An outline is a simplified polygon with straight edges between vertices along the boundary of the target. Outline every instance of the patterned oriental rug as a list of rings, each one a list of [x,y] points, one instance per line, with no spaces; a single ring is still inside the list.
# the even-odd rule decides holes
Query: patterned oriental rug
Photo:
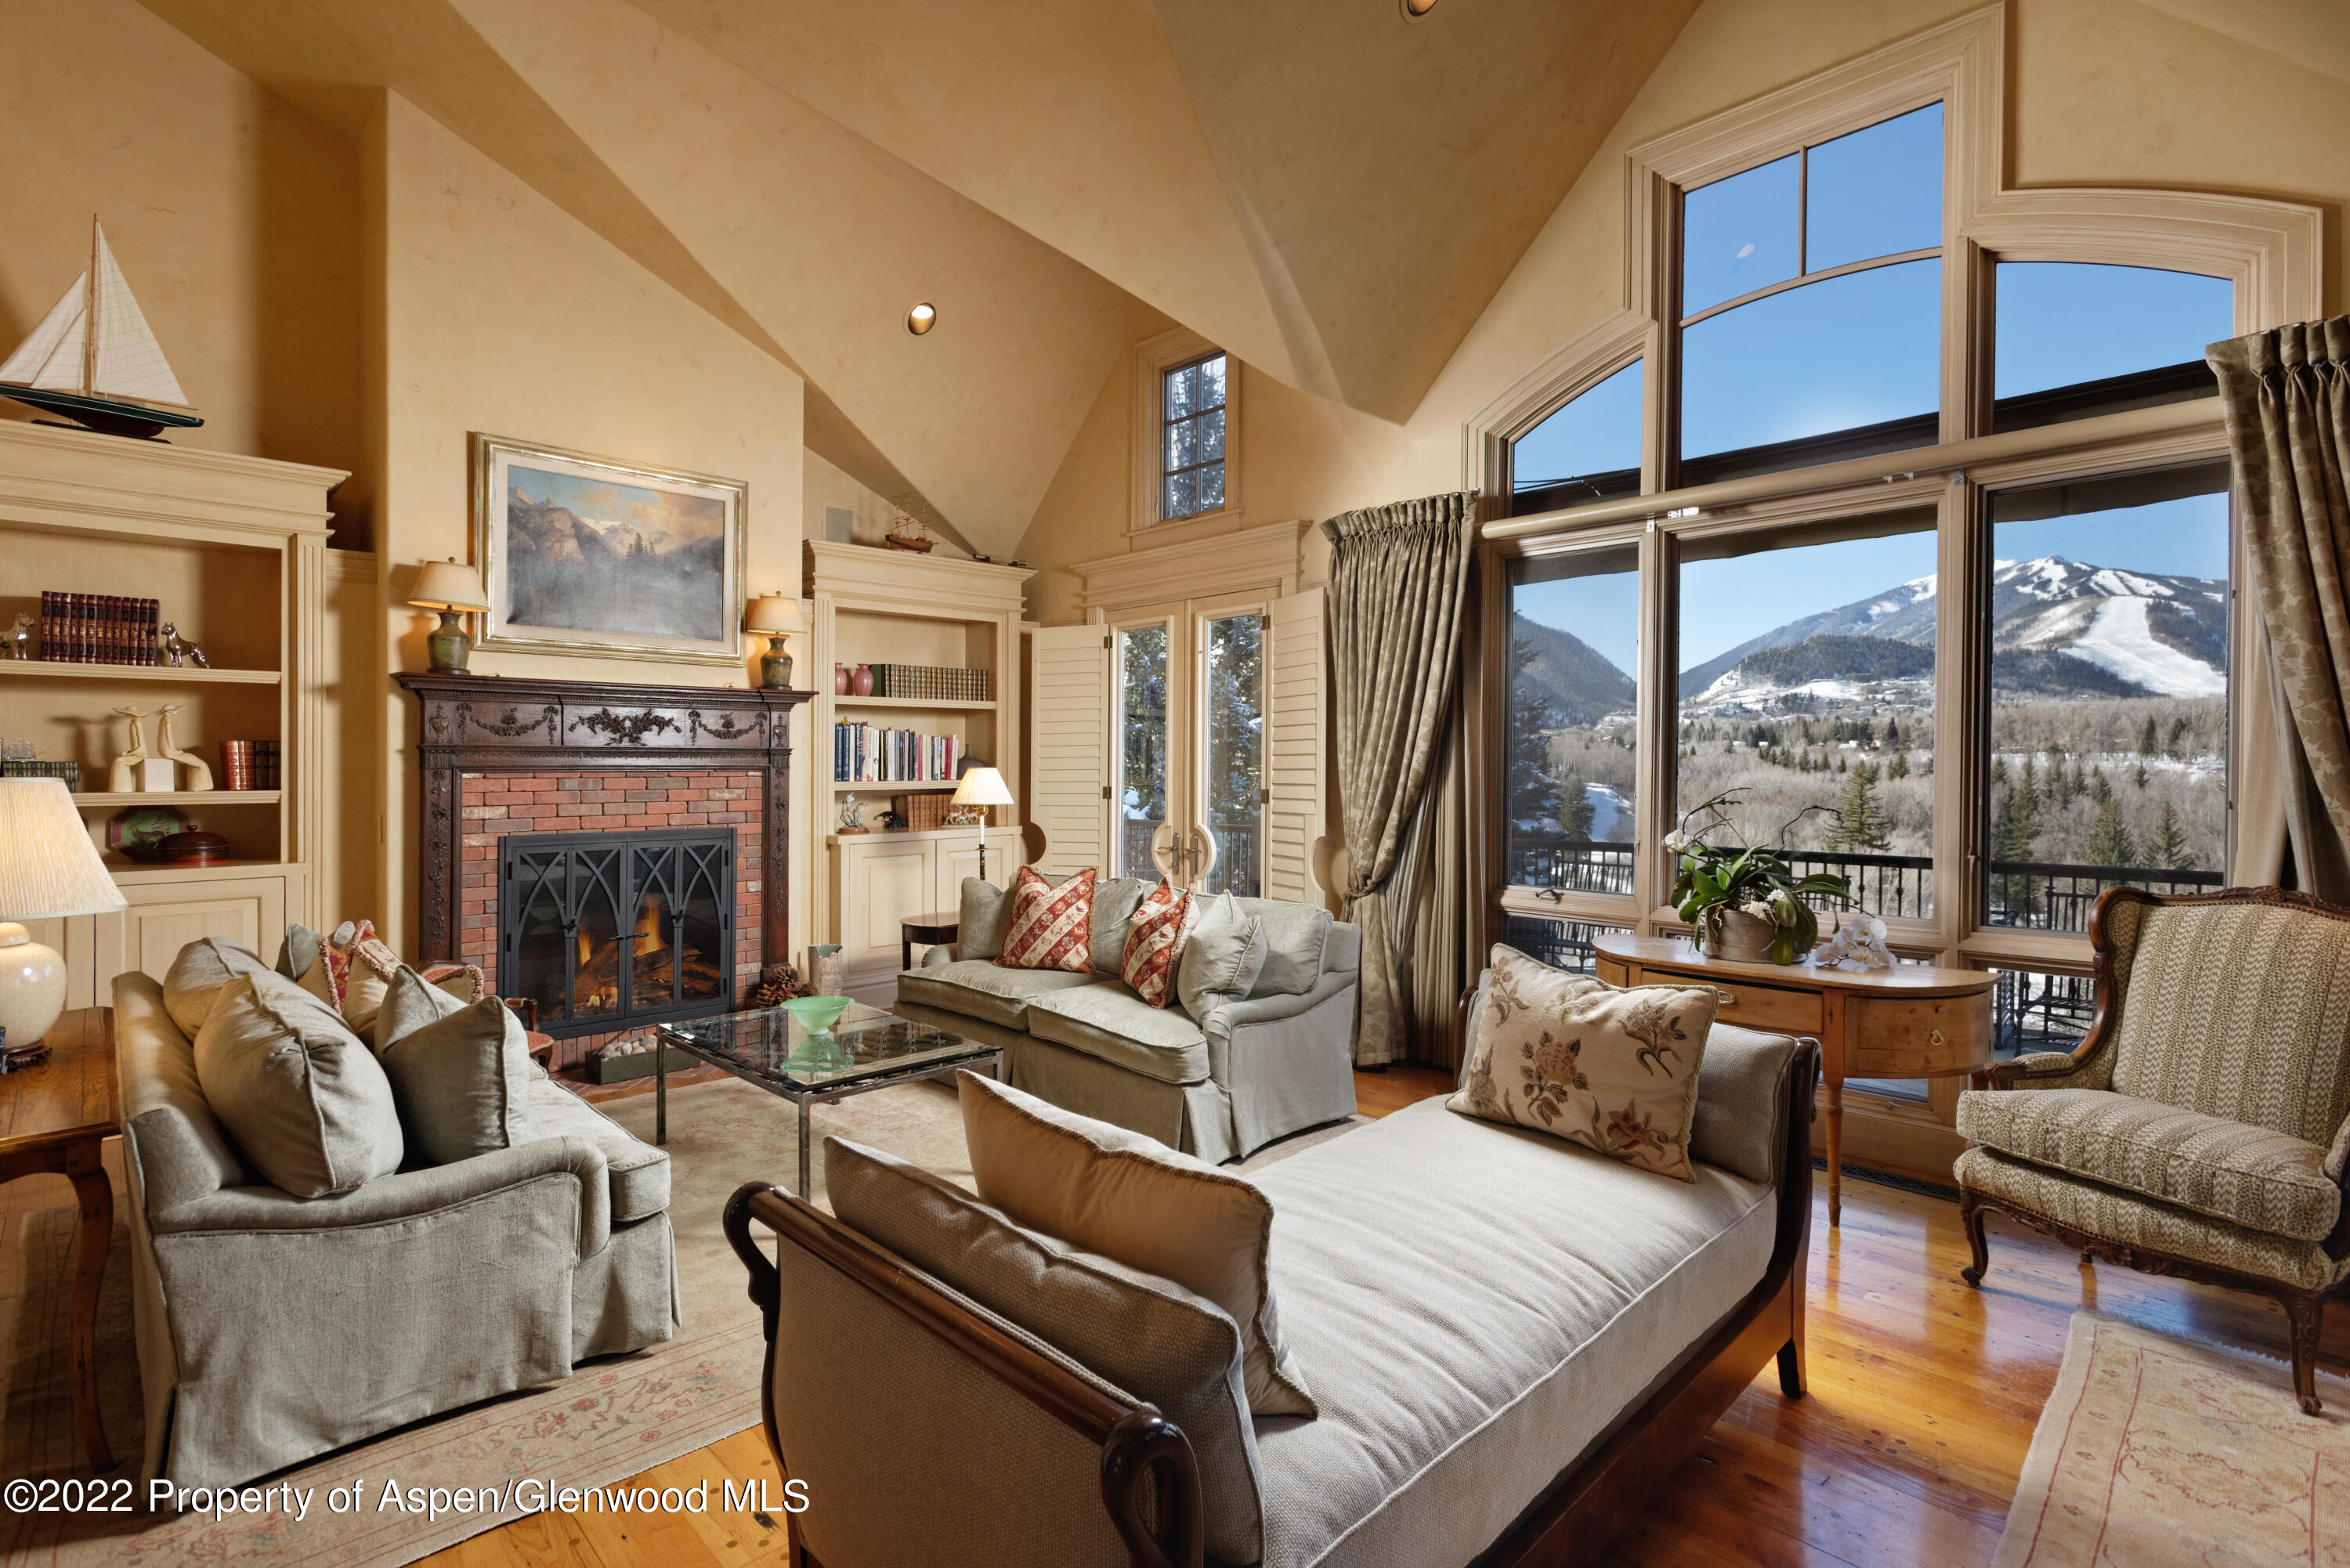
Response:
[[[408,1488],[474,1488],[529,1476],[558,1488],[607,1487],[760,1423],[764,1338],[743,1268],[722,1233],[723,1202],[746,1179],[789,1184],[797,1168],[795,1113],[786,1102],[730,1078],[672,1091],[669,1120],[673,1226],[684,1320],[672,1340],[642,1353],[587,1363],[572,1378],[419,1423],[255,1483],[313,1490],[308,1516],[92,1514],[0,1512],[0,1563],[67,1565],[258,1563],[395,1568],[518,1516],[514,1511],[438,1517],[377,1508],[388,1479]],[[67,1386],[65,1314],[78,1211],[67,1206],[28,1213],[19,1238],[16,1275],[0,1285],[0,1480],[81,1475]],[[948,1085],[922,1082],[814,1107],[816,1136],[838,1135],[883,1148],[967,1186],[972,1182],[957,1099]],[[99,1313],[100,1401],[109,1442],[123,1461],[111,1476],[137,1478],[144,1431],[131,1324],[128,1233],[119,1218]],[[1236,1168],[1254,1170],[1363,1124],[1360,1116],[1277,1143]],[[655,1101],[647,1094],[600,1106],[634,1135],[651,1140]],[[336,1514],[327,1500],[356,1478],[366,1478],[364,1507]],[[814,1163],[814,1198],[825,1203],[822,1158]],[[709,1509],[719,1511],[719,1475],[712,1475]]]
[[[2321,1372],[2317,1382],[2324,1413],[2308,1417],[2297,1407],[2284,1364],[2266,1357],[2191,1345],[2083,1310],[2074,1315],[2056,1385],[2037,1426],[1992,1568],[2350,1568],[2350,1381]]]

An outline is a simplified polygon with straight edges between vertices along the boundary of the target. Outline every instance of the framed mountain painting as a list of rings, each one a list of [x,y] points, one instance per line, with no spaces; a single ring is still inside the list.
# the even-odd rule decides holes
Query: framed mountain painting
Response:
[[[477,647],[719,664],[740,663],[748,494],[745,482],[630,464],[474,431],[472,439],[473,556],[482,566],[490,605]]]

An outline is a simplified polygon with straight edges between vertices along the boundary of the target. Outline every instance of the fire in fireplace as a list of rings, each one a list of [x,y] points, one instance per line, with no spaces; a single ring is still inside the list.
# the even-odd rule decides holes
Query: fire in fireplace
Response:
[[[501,839],[498,905],[501,993],[536,1000],[539,1029],[558,1038],[624,1029],[640,1023],[732,1007],[736,836],[730,826],[683,830],[508,836]]]

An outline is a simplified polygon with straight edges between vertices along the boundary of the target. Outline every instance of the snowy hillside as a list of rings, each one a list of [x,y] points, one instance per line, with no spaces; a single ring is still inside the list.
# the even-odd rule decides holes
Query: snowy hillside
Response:
[[[2220,580],[2141,573],[2049,557],[1993,563],[1990,604],[1994,656],[2002,667],[2012,661],[2036,694],[2210,696],[2225,692],[2227,584]],[[1930,654],[1913,670],[1895,670],[1862,653],[1860,639],[1887,639],[1932,649],[1938,604],[1936,578],[1929,575],[1825,612],[1794,620],[1680,673],[1684,704],[1711,713],[1758,709],[1785,695],[1901,703],[1930,701],[1930,691],[1908,690],[1930,683]],[[1784,650],[1802,649],[1791,664]]]

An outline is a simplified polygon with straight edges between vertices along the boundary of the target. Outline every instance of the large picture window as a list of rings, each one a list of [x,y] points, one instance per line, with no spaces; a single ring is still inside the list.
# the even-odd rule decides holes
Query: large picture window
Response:
[[[1505,852],[1513,882],[1543,888],[1620,896],[1631,893],[1637,797],[1637,684],[1639,591],[1638,550],[1625,545],[1516,562],[1511,586]]]

